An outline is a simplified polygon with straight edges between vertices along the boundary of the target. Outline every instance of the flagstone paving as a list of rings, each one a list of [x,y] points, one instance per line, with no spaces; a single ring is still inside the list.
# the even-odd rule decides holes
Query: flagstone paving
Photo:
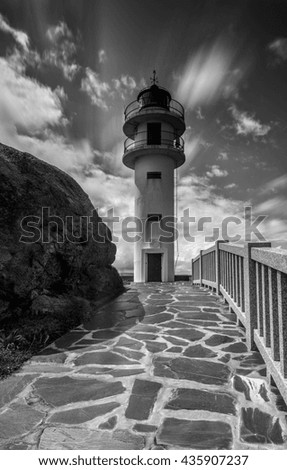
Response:
[[[0,383],[0,449],[7,449],[189,449],[287,449],[287,408],[276,388],[268,384],[265,367],[259,352],[247,352],[244,330],[236,324],[236,319],[219,297],[207,290],[196,287],[186,282],[171,283],[131,284],[124,294],[99,309],[91,320],[68,333],[34,357],[17,373]]]

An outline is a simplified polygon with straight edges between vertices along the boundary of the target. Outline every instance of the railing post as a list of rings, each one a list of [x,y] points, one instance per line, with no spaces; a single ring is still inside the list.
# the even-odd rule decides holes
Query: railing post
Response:
[[[191,259],[191,282],[193,286],[194,282],[193,283],[194,279],[194,272],[193,263],[193,259]]]
[[[279,346],[280,362],[280,366],[282,374],[285,379],[287,378],[287,275],[282,273],[282,272],[277,271],[278,295],[278,306],[279,328]]]
[[[202,287],[202,275],[203,271],[202,262],[202,251],[204,250],[200,250],[199,257],[199,286]]]
[[[256,247],[256,248],[271,247],[271,242],[247,242],[244,246],[244,288],[246,324],[246,335],[247,345],[249,349],[254,350],[256,349],[253,332],[257,327],[257,311],[256,288],[256,271],[255,262],[251,258],[251,248]]]
[[[216,290],[216,294],[220,295],[220,289],[221,277],[220,270],[221,272],[220,261],[220,252],[219,243],[228,243],[228,241],[226,240],[217,240],[215,243],[215,272]]]

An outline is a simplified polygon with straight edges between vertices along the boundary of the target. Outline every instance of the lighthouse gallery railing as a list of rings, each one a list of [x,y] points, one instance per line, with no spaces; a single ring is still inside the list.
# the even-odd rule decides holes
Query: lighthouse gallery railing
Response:
[[[171,99],[169,104],[166,108],[164,107],[154,105],[150,107],[154,108],[158,107],[160,109],[165,109],[179,116],[183,121],[184,119],[184,109],[182,105],[177,101],[173,99]],[[125,108],[124,115],[125,120],[129,119],[134,114],[138,113],[139,112],[143,109],[145,110],[150,108],[148,107],[150,106],[143,106],[141,102],[140,102],[136,100],[132,102]]]
[[[193,283],[215,289],[217,293],[222,295],[246,330],[247,344],[250,350],[258,348],[266,364],[268,372],[276,384],[287,404],[287,251],[285,250],[271,248],[271,243],[260,242],[256,243],[249,242],[242,246],[220,241],[209,249],[202,251],[192,262]]]
[[[184,150],[184,142],[183,138],[177,136],[172,132],[166,131],[162,131],[161,134],[160,139],[157,143],[149,142],[147,132],[138,132],[135,136],[135,140],[131,139],[132,138],[127,138],[124,143],[124,153],[141,148],[148,146],[159,146],[167,148],[171,148],[183,152]]]

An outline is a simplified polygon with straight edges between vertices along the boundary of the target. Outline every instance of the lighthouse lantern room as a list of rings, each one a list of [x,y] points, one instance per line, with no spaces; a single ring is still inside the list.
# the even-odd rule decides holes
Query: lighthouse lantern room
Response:
[[[185,162],[183,134],[185,130],[184,111],[182,105],[173,99],[168,91],[158,85],[155,71],[154,70],[151,86],[142,90],[138,95],[137,100],[129,104],[125,110],[125,118],[123,130],[127,137],[124,147],[123,163],[128,167],[134,170],[136,191],[135,198],[135,218],[141,221],[142,229],[140,239],[135,242],[134,253],[134,282],[149,282],[154,281],[161,282],[174,281],[175,262],[174,251],[174,238],[172,232],[172,222],[175,211],[174,171]]]

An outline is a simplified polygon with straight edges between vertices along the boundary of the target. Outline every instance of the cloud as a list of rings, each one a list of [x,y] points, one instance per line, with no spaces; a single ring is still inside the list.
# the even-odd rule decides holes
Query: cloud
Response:
[[[41,56],[37,51],[33,50],[21,50],[16,46],[7,54],[6,59],[12,69],[21,74],[25,73],[27,66],[33,67],[39,67],[41,64]]]
[[[209,178],[218,177],[224,177],[228,176],[228,172],[227,170],[223,170],[217,165],[212,165],[211,167],[210,165],[210,170],[206,172],[206,174]]]
[[[119,79],[117,78],[112,79],[112,81],[114,88],[122,99],[124,100],[128,94],[132,94],[137,87],[137,84],[134,78],[130,76],[126,75],[122,75]]]
[[[226,161],[228,160],[228,156],[227,152],[220,152],[217,158],[217,160],[222,161]]]
[[[256,206],[256,213],[275,215],[275,214],[283,216],[286,212],[287,202],[286,198],[282,197],[276,197],[265,200]]]
[[[80,69],[79,65],[75,61],[75,57],[77,50],[77,46],[72,32],[64,22],[59,22],[58,24],[49,27],[46,32],[46,36],[50,44],[49,48],[43,52],[42,63],[48,65],[53,66],[60,69],[67,80],[72,81],[79,69]]]
[[[81,82],[81,90],[85,92],[89,97],[92,103],[96,106],[102,109],[107,110],[108,106],[106,102],[107,97],[111,96],[111,89],[108,83],[101,80],[99,74],[95,72],[88,67],[87,67],[85,71],[85,76]]]
[[[1,13],[0,14],[0,30],[8,34],[11,34],[16,42],[25,50],[28,50],[29,46],[29,39],[28,35],[24,32],[16,29],[10,26],[6,19],[5,19]]]
[[[103,49],[101,49],[100,51],[99,49],[98,56],[99,63],[103,63],[107,61],[107,55],[105,50]]]
[[[226,189],[232,189],[237,187],[238,186],[234,183],[231,183],[223,187]]]
[[[0,85],[1,89],[0,102],[0,139],[3,143],[33,154],[42,159],[70,173],[76,173],[93,161],[94,153],[86,139],[75,142],[69,141],[57,131],[64,133],[68,122],[63,109],[63,104],[67,98],[63,89],[58,87],[54,90],[25,75],[23,70],[17,71],[9,61],[9,56],[6,60],[3,56],[0,60]]]
[[[182,73],[179,74],[178,79],[177,95],[180,101],[184,103],[186,107],[192,109],[203,104],[211,104],[222,97],[227,98],[236,95],[237,91],[238,85],[243,76],[243,71],[241,68],[231,69],[237,52],[221,39],[218,39],[211,48],[201,47],[188,61]]]
[[[197,256],[200,249],[204,249],[214,244],[214,241],[208,241],[205,237],[211,237],[219,229],[218,234],[220,238],[224,235],[226,238],[226,232],[222,233],[223,221],[229,217],[238,216],[243,222],[239,226],[231,222],[227,225],[227,233],[230,238],[238,234],[242,237],[244,236],[244,225],[242,216],[246,202],[228,197],[218,195],[218,191],[215,185],[210,184],[209,176],[199,176],[193,173],[180,179],[177,190],[178,196],[178,214],[180,218],[184,215],[184,210],[188,209],[190,217],[195,217],[195,222],[191,221],[188,227],[186,223],[185,232],[184,233],[182,220],[178,225],[179,235],[178,246],[179,244],[179,257],[177,265],[177,270],[183,272],[190,272],[190,259]],[[206,221],[203,225],[202,230],[199,230],[199,221],[204,217],[209,217],[210,222]],[[194,237],[194,240],[188,239],[188,235]]]
[[[21,45],[21,49],[15,46],[13,50],[6,56],[12,67],[20,73],[25,71],[28,65],[32,67],[42,67],[46,65],[55,67],[61,70],[65,78],[70,81],[74,78],[75,74],[79,71],[80,67],[75,61],[75,57],[77,50],[77,46],[75,40],[71,31],[64,22],[49,27],[46,32],[46,36],[48,40],[49,47],[44,50],[42,55],[30,48],[30,41],[27,34],[16,30],[8,25],[0,14],[0,29],[13,35],[16,40],[18,46]]]
[[[275,63],[276,64],[283,62],[287,60],[287,38],[282,37],[276,39],[268,45],[268,49],[276,56]]]
[[[122,239],[122,222],[125,217],[133,216],[134,212],[134,179],[132,173],[129,178],[124,178],[120,176],[112,175],[107,175],[99,166],[94,166],[87,176],[81,174],[76,178],[81,186],[89,195],[94,206],[99,209],[100,216],[107,217],[109,209],[113,209],[113,213],[118,219],[110,228],[112,229],[113,239],[117,246],[117,255],[114,265],[120,270],[126,269],[133,270],[133,244]]]
[[[7,125],[11,123],[23,133],[34,134],[42,130],[48,125],[62,124],[64,120],[60,90],[53,90],[47,86],[42,85],[35,80],[27,77],[17,72],[6,59],[0,57],[0,85],[1,89],[0,100],[0,116],[1,122]]]
[[[196,112],[196,118],[199,120],[201,120],[205,119],[205,118],[202,113],[201,107],[199,107],[201,106],[197,107]]]
[[[287,241],[286,237],[287,231],[287,215],[286,211],[287,203],[286,194],[281,195],[283,196],[278,196],[269,198],[259,203],[253,207],[253,212],[255,216],[263,215],[267,218],[263,222],[261,230],[267,241],[271,241],[276,244],[280,243],[279,244],[287,249]]]
[[[286,191],[287,185],[287,174],[285,174],[283,175],[278,177],[272,180],[265,184],[261,190],[261,194],[265,194],[278,192],[278,191],[282,190]]]
[[[271,126],[263,124],[256,120],[253,115],[248,115],[248,113],[239,111],[234,104],[229,108],[235,121],[234,126],[238,135],[243,135],[245,136],[250,135],[253,137],[261,137],[267,135],[270,130],[271,130]]]
[[[100,74],[87,67],[85,70],[85,75],[81,82],[81,90],[85,92],[89,97],[92,103],[96,106],[102,109],[107,110],[109,109],[108,100],[110,98],[114,98],[117,96],[124,100],[126,96],[132,94],[137,87],[137,84],[134,78],[128,75],[123,75],[119,78],[113,78],[110,83],[104,81],[100,78]]]

